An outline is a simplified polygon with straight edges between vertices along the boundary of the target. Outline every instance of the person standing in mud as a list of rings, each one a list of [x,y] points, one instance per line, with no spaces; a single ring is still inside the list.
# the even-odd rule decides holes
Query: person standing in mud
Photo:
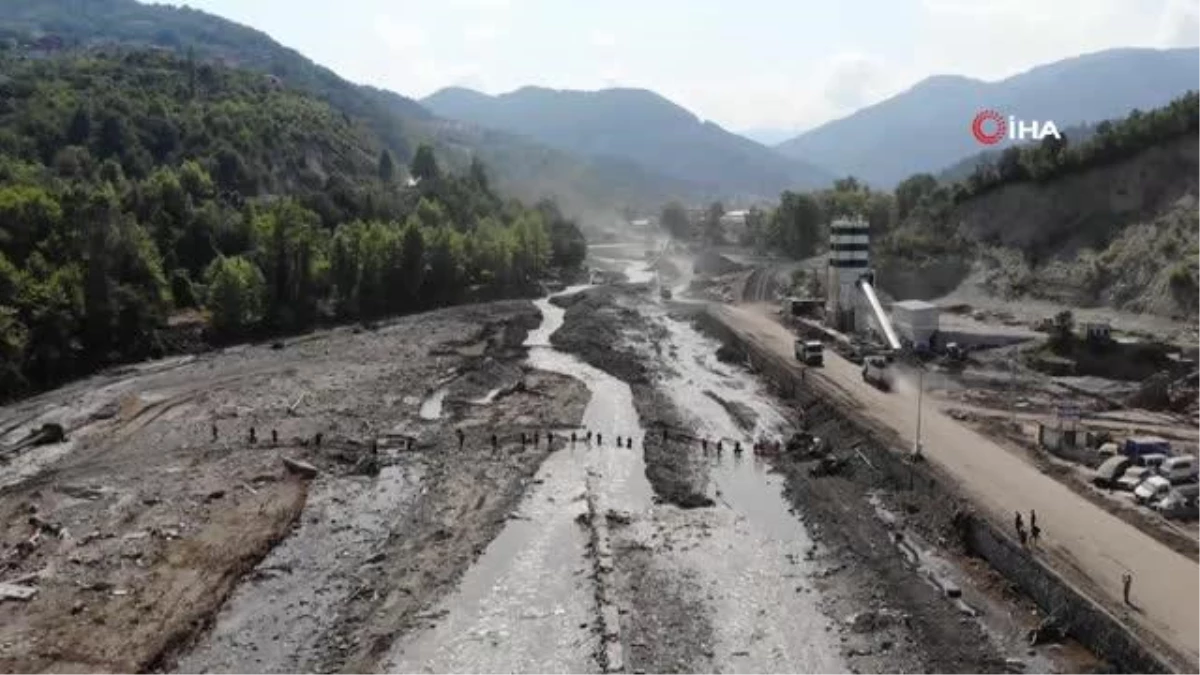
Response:
[[[1037,547],[1040,535],[1041,529],[1037,526],[1035,521],[1031,519],[1030,534],[1031,547],[1035,548]]]
[[[626,439],[626,448],[628,449],[632,449],[632,437],[630,437]]]
[[[702,438],[701,441],[702,451],[706,454],[708,450],[708,439],[706,438]]]
[[[723,452],[723,442],[720,440],[718,440],[716,446],[716,451],[718,456],[721,456]]]
[[[1037,518],[1035,510],[1031,509],[1029,520],[1031,533],[1035,529],[1037,529]]]
[[[211,425],[211,432],[212,442],[217,442],[218,438],[218,427],[214,421]]]
[[[575,431],[572,431],[570,435],[570,441],[572,445],[574,445],[576,441],[576,435]]]
[[[465,439],[465,435],[462,429],[456,429],[456,433],[458,441],[458,450],[461,451],[463,450]]]
[[[616,440],[616,445],[619,449],[623,446],[622,437],[623,436],[617,435]]]
[[[1132,603],[1130,599],[1130,593],[1132,581],[1132,575],[1126,571],[1121,577],[1123,589],[1123,599],[1125,604],[1132,606]]]
[[[597,445],[603,445],[602,436],[601,432],[597,432],[596,437],[597,441]]]
[[[491,436],[491,443],[494,454],[498,451],[498,437],[494,432]]]
[[[669,438],[668,431],[664,426],[664,428],[662,432],[662,440],[664,444],[668,442]]]
[[[251,426],[249,430],[249,442],[252,446],[257,443],[257,436],[255,427]]]
[[[586,435],[587,443],[590,445],[592,441],[593,433],[591,430],[588,430]]]
[[[276,429],[272,429],[272,445],[277,446],[278,444],[278,433]]]
[[[522,448],[525,448],[527,444],[527,437],[525,432],[521,432],[521,442]]]
[[[1024,530],[1023,520],[1020,512],[1015,512],[1015,517],[1014,522],[1015,528],[1018,533],[1022,533]]]
[[[740,456],[742,453],[742,449],[740,441],[735,441],[734,454]]]

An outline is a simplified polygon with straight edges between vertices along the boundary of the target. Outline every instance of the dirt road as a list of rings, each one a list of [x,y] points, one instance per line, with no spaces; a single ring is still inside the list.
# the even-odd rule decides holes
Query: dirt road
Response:
[[[922,422],[922,444],[926,457],[944,468],[985,513],[1000,523],[1010,523],[1014,511],[1037,510],[1044,537],[1043,552],[1053,567],[1134,627],[1183,657],[1194,671],[1198,660],[1198,598],[1200,587],[1197,564],[1098,507],[1012,453],[926,404]],[[916,427],[916,385],[901,380],[894,391],[886,394],[863,382],[858,367],[835,354],[828,354],[824,369],[809,369],[808,380],[832,398],[841,398],[848,408],[860,410],[870,423],[898,436],[898,442],[910,448]],[[737,306],[711,306],[713,314],[747,339],[791,360],[794,337],[770,316],[773,308],[763,305]],[[1124,606],[1121,599],[1121,576],[1127,572],[1133,575],[1132,598],[1136,611]]]

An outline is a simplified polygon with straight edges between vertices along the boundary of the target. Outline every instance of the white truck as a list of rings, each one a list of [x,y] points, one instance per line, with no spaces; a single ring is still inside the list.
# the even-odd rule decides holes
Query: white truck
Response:
[[[802,363],[811,366],[823,366],[824,361],[823,356],[824,344],[819,341],[807,341],[796,339],[794,345],[794,351],[796,359]]]
[[[884,391],[890,391],[892,387],[892,374],[890,366],[886,357],[879,355],[867,356],[863,361],[862,372],[863,381],[868,383]]]

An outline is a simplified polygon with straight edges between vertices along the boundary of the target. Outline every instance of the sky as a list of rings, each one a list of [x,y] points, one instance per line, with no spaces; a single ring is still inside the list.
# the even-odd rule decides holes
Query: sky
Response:
[[[463,86],[496,95],[528,85],[589,90],[619,86],[652,89],[704,118],[732,130],[805,130],[901,92],[932,74],[959,74],[986,80],[1002,79],[1040,64],[1113,47],[1171,47],[1200,45],[1200,18],[1195,0],[602,0],[172,0],[255,27],[352,81],[379,86],[418,99],[447,86]]]

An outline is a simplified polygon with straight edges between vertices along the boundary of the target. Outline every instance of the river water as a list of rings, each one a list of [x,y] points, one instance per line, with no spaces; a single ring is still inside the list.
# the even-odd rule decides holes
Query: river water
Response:
[[[640,448],[618,449],[613,442],[618,434],[640,440],[644,434],[628,384],[550,346],[550,336],[563,325],[565,311],[544,298],[536,302],[544,320],[527,338],[530,366],[575,377],[587,385],[592,395],[584,414],[583,426],[606,435],[607,445],[597,447],[581,441],[553,454],[544,462],[517,513],[465,575],[458,589],[437,607],[438,623],[397,640],[383,666],[392,672],[597,672],[596,596],[586,549],[588,533],[574,519],[587,510],[585,498],[590,484],[602,509],[615,509],[635,515],[627,536],[652,538],[668,531],[688,543],[661,551],[656,563],[687,573],[705,589],[714,632],[713,663],[717,670],[747,672],[834,672],[846,669],[817,605],[818,593],[806,583],[812,570],[803,553],[813,544],[782,498],[780,482],[748,450],[754,436],[783,433],[787,421],[754,379],[715,360],[716,344],[683,321],[670,318],[662,305],[645,307],[645,312],[668,329],[672,347],[661,356],[668,374],[661,386],[700,433],[743,441],[746,457],[713,458],[710,473],[717,508],[686,511],[653,503]],[[724,408],[704,391],[750,406],[758,418],[753,432],[741,431]],[[626,275],[633,284],[655,279],[645,262],[626,261]],[[558,295],[576,294],[589,286],[574,286]]]

